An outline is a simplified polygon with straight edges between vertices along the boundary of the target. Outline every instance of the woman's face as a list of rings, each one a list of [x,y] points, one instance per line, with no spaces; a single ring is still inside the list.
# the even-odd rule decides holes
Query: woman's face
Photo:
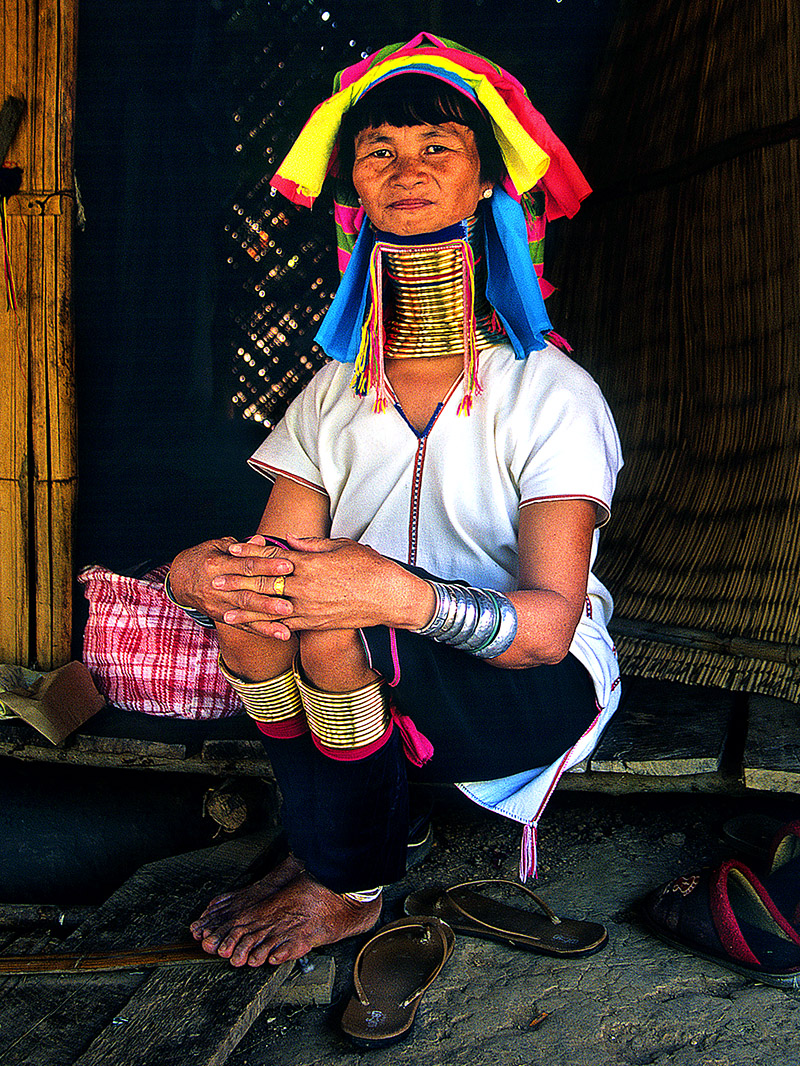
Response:
[[[484,190],[491,187],[491,182],[480,181],[480,163],[473,130],[454,121],[442,124],[396,127],[385,124],[363,130],[356,136],[353,184],[369,219],[378,229],[404,236],[422,234],[446,228],[472,215]]]

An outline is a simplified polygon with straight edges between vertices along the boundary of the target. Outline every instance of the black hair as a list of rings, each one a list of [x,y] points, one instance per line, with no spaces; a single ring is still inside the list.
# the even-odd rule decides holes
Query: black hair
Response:
[[[364,130],[386,124],[397,127],[436,125],[453,122],[465,125],[473,131],[481,166],[481,180],[498,183],[505,173],[504,162],[488,116],[478,104],[446,82],[428,75],[408,73],[389,78],[364,94],[343,116],[339,136],[339,177],[350,183],[355,159],[355,138]]]

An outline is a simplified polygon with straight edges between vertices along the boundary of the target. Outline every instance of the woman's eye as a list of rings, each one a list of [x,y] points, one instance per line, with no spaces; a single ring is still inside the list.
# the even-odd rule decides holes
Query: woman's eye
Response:
[[[429,154],[440,154],[449,150],[443,145],[436,144],[432,144],[427,146],[427,150]]]

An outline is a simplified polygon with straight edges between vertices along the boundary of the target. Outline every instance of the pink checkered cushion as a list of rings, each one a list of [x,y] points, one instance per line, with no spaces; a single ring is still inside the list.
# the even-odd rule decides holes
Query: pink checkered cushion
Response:
[[[218,644],[215,631],[198,626],[166,598],[163,587],[167,566],[156,568],[140,578],[124,577],[96,564],[83,569],[78,576],[90,605],[84,637],[83,658],[100,692],[116,707],[149,714],[194,719],[220,718],[242,711],[241,703],[218,669]]]

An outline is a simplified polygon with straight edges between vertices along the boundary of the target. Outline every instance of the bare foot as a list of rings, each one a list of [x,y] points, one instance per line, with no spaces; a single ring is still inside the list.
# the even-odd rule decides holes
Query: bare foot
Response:
[[[192,925],[192,932],[207,952],[229,959],[233,966],[260,966],[267,962],[274,965],[301,957],[313,949],[371,929],[380,917],[381,897],[367,904],[355,904],[317,883],[294,860],[295,872],[278,888],[272,879],[286,864],[251,887],[214,900],[202,917]]]
[[[241,889],[222,894],[211,900],[199,918],[191,924],[190,931],[195,939],[203,942],[204,949],[210,953],[216,953],[216,948],[238,916],[258,906],[292,880],[303,870],[302,864],[290,853],[286,858],[261,879]]]

